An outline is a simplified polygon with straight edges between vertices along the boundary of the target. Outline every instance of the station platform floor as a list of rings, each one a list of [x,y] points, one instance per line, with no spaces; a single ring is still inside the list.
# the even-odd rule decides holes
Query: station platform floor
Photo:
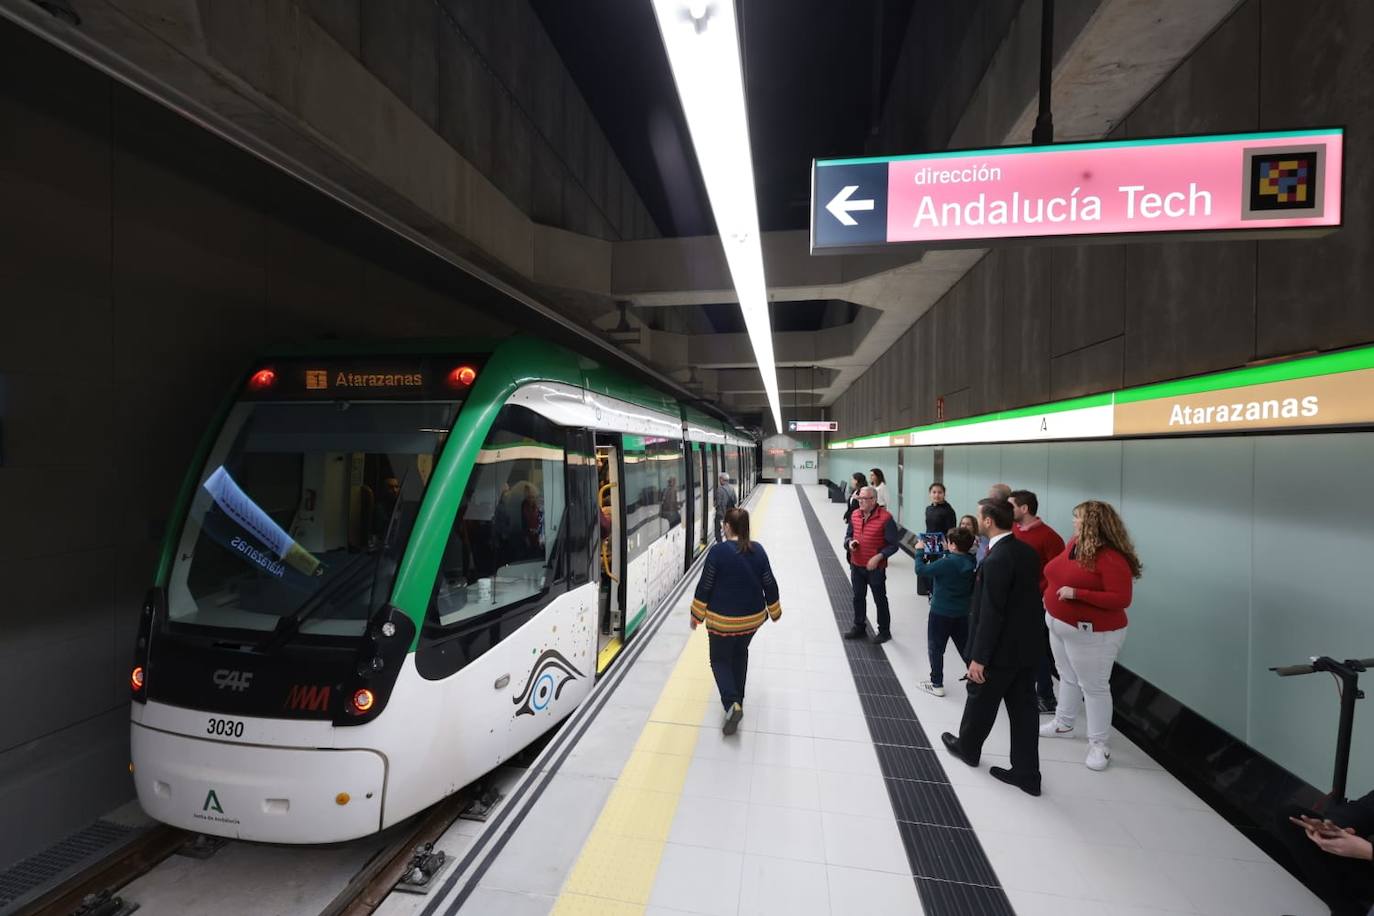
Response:
[[[925,643],[926,599],[917,597],[912,560],[898,554],[889,577],[894,639],[882,646],[840,638],[849,618],[848,579],[840,547],[842,506],[828,502],[824,487],[767,486],[751,496],[754,537],[766,547],[781,588],[782,618],[763,627],[751,645],[745,717],[736,736],[721,735],[722,712],[708,666],[706,633],[688,626],[693,574],[526,772],[507,778],[506,797],[485,826],[462,821],[439,844],[459,859],[428,899],[393,894],[378,911],[382,916],[584,914],[844,916],[1003,914],[1030,916],[1209,914],[1320,916],[1326,908],[1294,878],[1121,735],[1113,735],[1111,767],[1102,773],[1086,769],[1083,740],[1041,740],[1043,795],[1034,799],[989,777],[989,765],[1008,765],[1005,715],[995,727],[977,770],[952,759],[939,744],[940,732],[957,730],[965,696],[953,647],[946,660],[946,698],[931,697],[916,686],[928,675]]]

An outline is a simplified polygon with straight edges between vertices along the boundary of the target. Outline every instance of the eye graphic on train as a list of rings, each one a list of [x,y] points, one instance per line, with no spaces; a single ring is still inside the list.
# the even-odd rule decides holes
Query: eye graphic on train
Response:
[[[523,694],[513,699],[513,703],[519,705],[515,715],[533,715],[546,709],[551,701],[559,696],[564,686],[572,680],[582,676],[578,670],[558,651],[550,649],[543,652],[536,660],[527,679]]]

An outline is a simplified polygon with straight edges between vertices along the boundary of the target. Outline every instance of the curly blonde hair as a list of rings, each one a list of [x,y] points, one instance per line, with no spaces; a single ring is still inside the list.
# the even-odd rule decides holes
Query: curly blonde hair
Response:
[[[1080,533],[1078,538],[1076,558],[1083,567],[1090,570],[1095,569],[1097,553],[1104,547],[1118,551],[1127,561],[1133,578],[1140,578],[1143,568],[1124,524],[1116,510],[1108,503],[1097,500],[1087,500],[1077,505],[1072,512],[1080,519]]]

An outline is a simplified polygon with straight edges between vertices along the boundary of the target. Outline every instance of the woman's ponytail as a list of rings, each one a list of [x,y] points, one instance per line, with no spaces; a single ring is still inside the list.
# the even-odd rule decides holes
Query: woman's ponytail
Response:
[[[724,518],[724,522],[736,536],[738,549],[741,553],[750,552],[751,548],[750,537],[750,524],[748,511],[741,508],[735,507],[726,511]]]

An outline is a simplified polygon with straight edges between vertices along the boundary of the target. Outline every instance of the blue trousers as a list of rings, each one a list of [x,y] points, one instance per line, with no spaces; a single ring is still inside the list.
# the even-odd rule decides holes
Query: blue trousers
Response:
[[[932,685],[943,686],[943,670],[945,650],[948,641],[952,639],[961,658],[968,661],[966,648],[969,622],[967,617],[956,617],[930,613],[928,617],[928,650],[931,669],[930,681]]]
[[[731,636],[720,636],[713,633],[709,635],[709,649],[710,665],[718,688],[723,709],[728,712],[732,704],[738,702],[743,706],[748,664],[748,648],[754,634]]]

